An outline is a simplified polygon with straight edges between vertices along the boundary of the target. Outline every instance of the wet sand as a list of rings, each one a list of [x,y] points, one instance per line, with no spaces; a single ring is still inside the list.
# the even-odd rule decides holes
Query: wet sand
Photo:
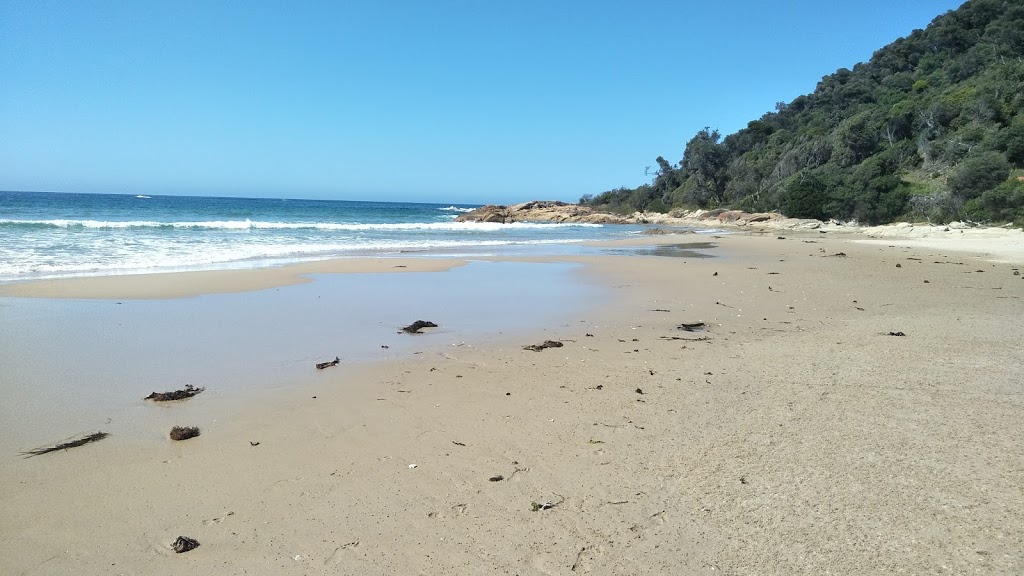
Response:
[[[108,294],[94,293],[90,299],[4,298],[6,330],[0,333],[0,361],[5,376],[0,383],[0,453],[13,453],[41,439],[102,428],[120,437],[159,438],[167,433],[162,421],[153,427],[153,408],[141,399],[150,392],[179,389],[188,384],[208,389],[202,407],[219,406],[200,414],[209,421],[230,404],[268,389],[301,387],[321,377],[313,365],[339,357],[345,366],[403,358],[426,349],[444,349],[469,341],[479,344],[556,319],[596,297],[598,289],[575,282],[576,263],[473,262],[439,272],[434,262],[408,262],[415,274],[361,273],[366,265],[355,260],[348,269],[342,261],[322,268],[354,272],[303,276],[306,282],[237,293],[218,293],[162,300],[124,298],[127,287],[119,286],[111,293],[123,299],[97,298]],[[440,325],[429,336],[398,334],[401,327],[423,317]],[[132,278],[138,286],[144,279],[160,290],[168,285],[166,274]],[[512,314],[500,313],[503,304],[520,299],[530,303]],[[64,293],[78,291],[82,281],[74,279]],[[273,278],[290,278],[277,269],[265,271]],[[47,295],[56,283],[48,281],[39,285]],[[154,294],[147,285],[140,293]],[[182,285],[175,277],[169,285]]]
[[[247,402],[231,402],[198,438],[183,442],[115,436],[91,445],[27,460],[8,454],[0,471],[0,572],[20,574],[316,574],[475,573],[530,574],[929,574],[1018,574],[1024,567],[1024,408],[1022,386],[1021,266],[932,248],[863,244],[827,235],[786,233],[785,238],[734,236],[715,238],[714,258],[607,255],[564,258],[584,264],[575,280],[607,293],[554,319],[490,338],[472,337],[453,347],[425,334],[422,349],[403,351],[386,362],[337,366],[296,385],[273,388]],[[179,412],[224,400],[201,395],[178,406],[147,407],[170,423]],[[533,301],[500,302],[476,314],[516,316]],[[179,556],[168,547],[179,534],[196,538],[202,546]],[[522,345],[560,340],[564,346],[533,353]],[[705,332],[678,331],[683,322],[705,322]],[[648,245],[693,241],[692,237],[659,237]]]

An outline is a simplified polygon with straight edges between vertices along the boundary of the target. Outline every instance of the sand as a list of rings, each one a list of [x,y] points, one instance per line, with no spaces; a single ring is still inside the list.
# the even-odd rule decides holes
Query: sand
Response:
[[[185,441],[113,437],[81,448],[29,459],[5,455],[0,478],[0,573],[9,574],[973,574],[1020,574],[1024,569],[1024,424],[1020,375],[1024,364],[1020,265],[934,248],[857,243],[852,236],[785,233],[786,238],[737,236],[714,238],[716,257],[580,256],[579,283],[602,286],[610,295],[560,321],[483,342],[431,347],[382,363],[333,367],[306,383],[236,399],[235,409],[200,423],[202,436]],[[477,314],[510,315],[531,302],[498,302]],[[178,555],[169,547],[178,535],[197,539],[201,547]],[[532,353],[521,346],[551,339],[565,346]],[[677,324],[701,321],[709,326],[705,332],[679,331]],[[693,242],[685,236],[655,238],[649,243]]]

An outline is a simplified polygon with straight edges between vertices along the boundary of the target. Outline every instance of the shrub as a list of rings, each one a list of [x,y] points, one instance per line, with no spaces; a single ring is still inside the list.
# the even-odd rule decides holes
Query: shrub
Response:
[[[976,198],[985,192],[993,189],[1008,177],[1010,170],[1010,165],[1005,156],[998,152],[984,152],[967,158],[950,178],[949,183],[952,192],[965,200]]]

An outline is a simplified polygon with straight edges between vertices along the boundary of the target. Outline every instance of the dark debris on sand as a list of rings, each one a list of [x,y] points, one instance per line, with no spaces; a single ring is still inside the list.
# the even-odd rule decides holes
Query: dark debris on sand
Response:
[[[83,445],[101,440],[109,436],[109,433],[99,431],[95,433],[83,436],[79,438],[47,447],[30,450],[20,453],[26,458],[45,454],[70,448],[79,447]]]
[[[153,392],[148,396],[143,399],[150,400],[158,402],[179,400],[191,398],[197,395],[205,390],[205,388],[197,388],[189,384],[183,389],[166,392]]]
[[[183,536],[180,536],[173,542],[172,547],[175,553],[182,553],[190,551],[200,546],[200,543],[195,539]]]
[[[703,322],[695,322],[691,323],[683,323],[677,326],[678,330],[689,332],[695,332],[702,331],[706,328],[706,324]]]
[[[548,348],[555,348],[562,347],[564,343],[557,341],[547,340],[540,344],[528,345],[523,347],[524,350],[529,350],[538,352]]]
[[[429,321],[417,320],[417,321],[400,329],[404,332],[412,334],[420,334],[422,328],[434,328],[438,325]]]
[[[200,435],[200,431],[198,427],[186,427],[174,426],[171,430],[169,435],[172,441],[181,441],[196,437]]]
[[[340,358],[336,356],[334,360],[326,362],[316,364],[316,368],[320,371],[329,367],[337,366],[340,362]]]

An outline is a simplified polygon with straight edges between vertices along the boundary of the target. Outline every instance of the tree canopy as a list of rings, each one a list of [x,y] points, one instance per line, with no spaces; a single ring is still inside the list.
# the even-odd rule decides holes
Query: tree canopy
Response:
[[[1024,0],[970,0],[957,9],[936,17],[929,26],[876,51],[870,60],[823,77],[813,93],[795,98],[724,138],[713,128],[703,128],[687,142],[677,165],[658,156],[658,169],[650,183],[586,196],[580,201],[598,208],[620,211],[729,206],[755,211],[777,210],[787,215],[881,223],[897,219],[1013,221],[1024,226]]]

